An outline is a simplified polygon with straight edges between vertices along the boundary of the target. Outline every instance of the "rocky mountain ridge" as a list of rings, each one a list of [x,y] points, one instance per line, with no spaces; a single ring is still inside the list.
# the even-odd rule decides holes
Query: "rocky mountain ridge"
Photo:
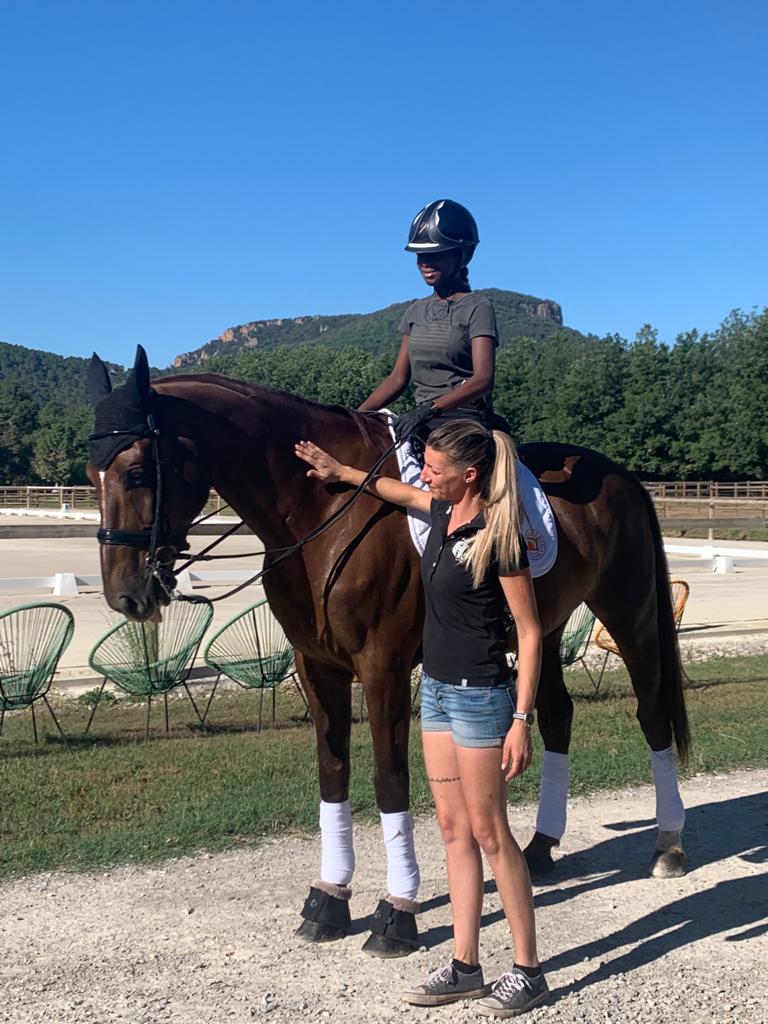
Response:
[[[176,356],[172,364],[176,370],[203,364],[214,356],[224,354],[231,355],[243,349],[268,348],[286,345],[320,342],[330,346],[353,345],[369,351],[382,352],[398,343],[397,324],[412,299],[368,314],[314,315],[253,321],[227,328],[222,334],[196,349]],[[488,289],[477,292],[493,300],[496,311],[502,343],[520,336],[540,337],[563,328],[563,316],[560,304],[555,301],[498,289]]]

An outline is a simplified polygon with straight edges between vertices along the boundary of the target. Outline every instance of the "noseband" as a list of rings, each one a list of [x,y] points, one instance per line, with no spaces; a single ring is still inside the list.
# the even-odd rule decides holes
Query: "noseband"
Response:
[[[152,414],[148,412],[146,418],[146,429],[142,431],[130,430],[112,430],[89,435],[89,442],[121,436],[132,437],[138,440],[147,438],[151,440],[156,482],[154,513],[152,525],[139,531],[106,528],[100,528],[96,534],[100,545],[125,546],[147,551],[146,565],[167,596],[171,598],[176,582],[173,567],[176,558],[187,549],[186,540],[180,548],[170,542],[170,529],[164,499],[164,476],[159,443],[161,434]]]

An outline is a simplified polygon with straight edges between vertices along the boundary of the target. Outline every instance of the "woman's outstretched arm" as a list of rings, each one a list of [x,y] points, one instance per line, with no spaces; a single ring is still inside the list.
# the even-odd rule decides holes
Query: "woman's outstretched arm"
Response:
[[[367,472],[343,464],[313,443],[302,440],[295,445],[295,454],[311,467],[307,472],[307,476],[318,479],[326,483],[343,483],[358,487],[365,479]],[[366,489],[383,500],[400,506],[426,512],[431,510],[431,496],[430,492],[388,477],[377,477],[368,484]]]

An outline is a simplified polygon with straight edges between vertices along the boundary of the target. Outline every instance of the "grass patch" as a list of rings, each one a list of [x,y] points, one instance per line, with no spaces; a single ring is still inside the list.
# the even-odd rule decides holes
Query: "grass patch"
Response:
[[[318,794],[314,732],[302,722],[303,709],[296,697],[280,694],[276,728],[269,721],[260,735],[256,730],[256,695],[238,692],[217,697],[210,713],[214,734],[201,735],[188,701],[174,697],[171,702],[171,734],[165,737],[160,707],[154,710],[151,741],[143,744],[144,706],[124,700],[99,708],[89,739],[80,740],[89,709],[76,701],[59,702],[56,709],[71,744],[67,751],[55,738],[44,707],[40,707],[38,725],[49,737],[34,745],[28,713],[8,715],[0,745],[0,877],[46,870],[94,868],[127,861],[151,862],[165,857],[254,843],[265,835],[291,831],[312,832],[317,826]],[[687,695],[694,747],[687,774],[768,764],[768,732],[764,725],[768,656],[714,659],[689,666],[690,688]],[[572,749],[571,792],[580,793],[646,782],[650,779],[648,751],[635,718],[635,704],[625,671],[606,672],[600,699],[594,699],[588,677],[575,671],[567,679],[576,705]],[[353,725],[351,802],[356,818],[376,818],[370,736],[367,723]],[[411,742],[412,806],[417,813],[432,807],[421,759],[420,733],[415,721]],[[536,767],[510,786],[511,802],[534,800],[539,792]]]

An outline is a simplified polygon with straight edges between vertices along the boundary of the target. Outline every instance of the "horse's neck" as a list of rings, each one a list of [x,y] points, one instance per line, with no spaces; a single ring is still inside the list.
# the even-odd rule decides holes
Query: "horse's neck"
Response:
[[[359,428],[350,417],[332,408],[309,403],[288,394],[259,389],[251,395],[208,381],[186,381],[170,384],[163,390],[184,402],[183,416],[211,472],[213,487],[269,546],[290,544],[322,521],[339,498],[306,478],[306,466],[293,453],[297,440],[310,439],[328,448],[342,458],[360,456],[360,449],[368,447]]]

